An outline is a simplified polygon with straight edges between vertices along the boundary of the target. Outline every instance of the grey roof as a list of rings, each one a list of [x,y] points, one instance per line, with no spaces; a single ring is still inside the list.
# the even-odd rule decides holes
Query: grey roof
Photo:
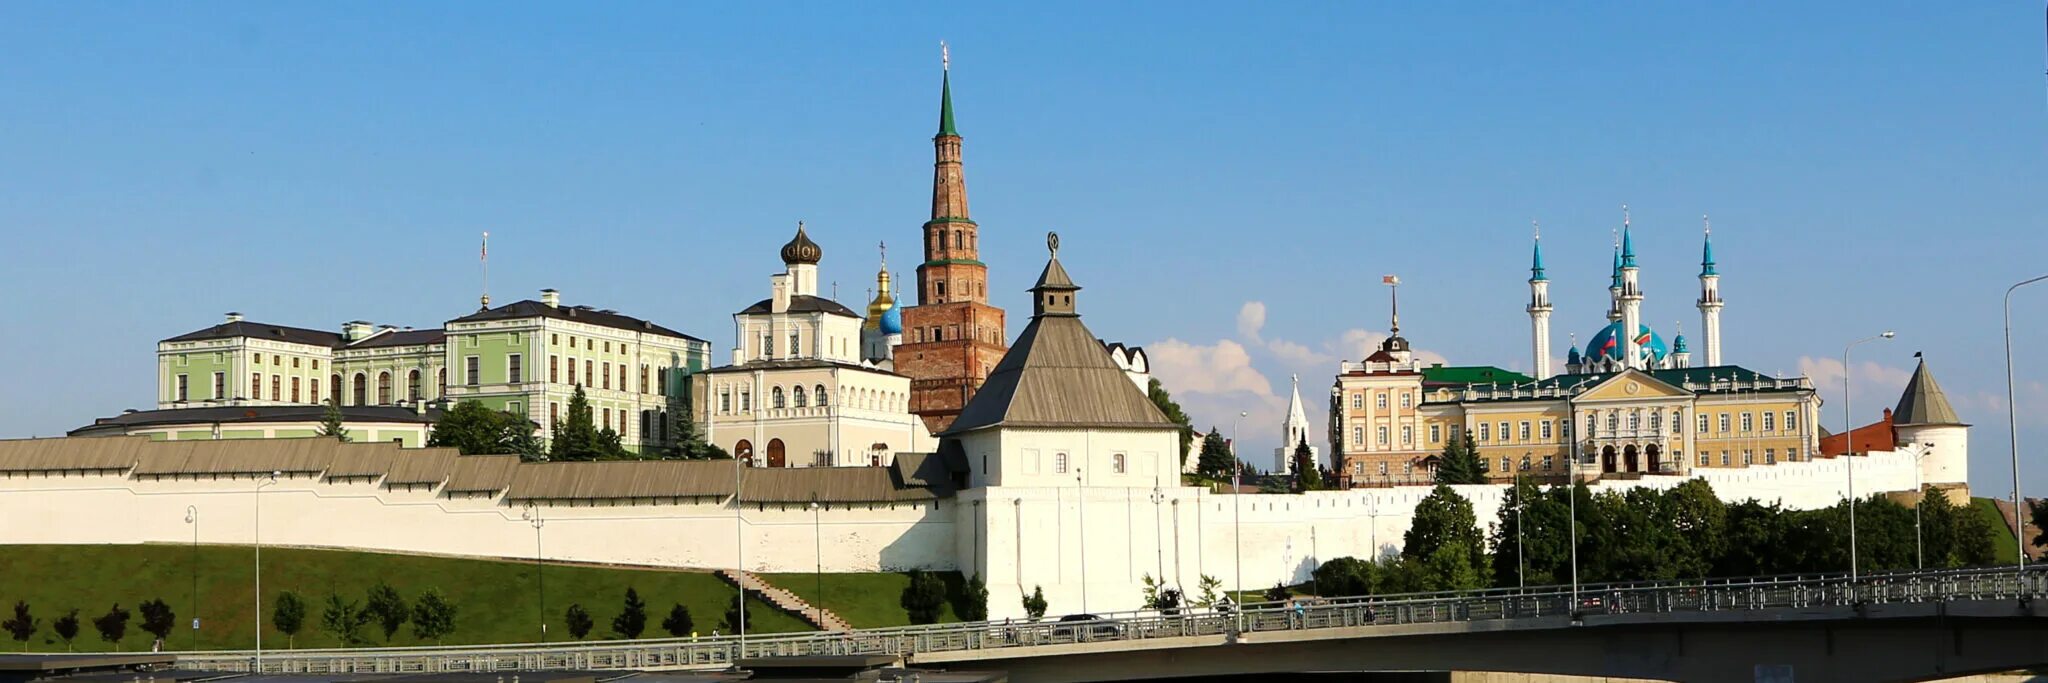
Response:
[[[318,422],[324,418],[326,407],[321,405],[287,405],[283,406],[223,406],[176,408],[128,412],[116,416],[96,419],[93,424],[71,430],[69,436],[123,435],[129,429],[170,425],[299,422]],[[344,406],[340,408],[344,422],[409,423],[429,424],[441,417],[441,409],[430,407],[424,414],[406,406]]]
[[[954,434],[1000,425],[1011,426],[1138,428],[1176,428],[1110,359],[1103,346],[1075,315],[1041,315],[1031,321],[945,433]]]
[[[347,345],[347,348],[373,348],[405,346],[430,345],[444,343],[446,335],[444,329],[436,328],[423,330],[402,330],[380,333]]]
[[[1075,284],[1057,258],[1051,258],[1048,262],[1033,289],[1079,290],[1079,286]]]
[[[831,299],[809,295],[796,295],[791,297],[788,312],[797,313],[823,312],[857,318],[863,317],[858,313]],[[772,299],[764,299],[741,311],[740,314],[751,314],[768,313],[772,311]]]
[[[162,340],[168,342],[196,341],[245,337],[327,347],[336,347],[345,343],[342,335],[332,332],[245,321],[226,322],[185,334]]]
[[[1911,377],[1893,413],[1893,425],[1964,425],[1929,370],[1923,357]]]
[[[653,333],[701,342],[705,340],[645,320],[616,313],[611,313],[584,306],[552,306],[533,300],[522,300],[506,305],[481,311],[448,321],[452,323],[518,319],[539,317],[575,321],[629,331]]]

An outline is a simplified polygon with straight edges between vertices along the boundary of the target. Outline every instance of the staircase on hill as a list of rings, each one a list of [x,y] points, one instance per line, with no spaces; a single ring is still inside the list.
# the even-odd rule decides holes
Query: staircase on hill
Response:
[[[754,573],[721,568],[716,574],[721,578],[782,611],[798,617],[824,631],[842,632],[854,630],[845,620],[833,612],[811,604],[787,590],[773,586]]]
[[[2039,557],[2048,547],[2034,545],[2030,542],[2042,533],[2042,529],[2032,525],[2030,511],[2022,508],[2016,515],[2010,500],[1992,498],[1992,501],[2006,524],[2006,532],[2010,533],[2014,524],[2024,524],[2021,529],[2022,539],[2028,543],[2026,551],[2030,557]],[[2027,498],[2022,500],[2030,506],[2040,499]]]

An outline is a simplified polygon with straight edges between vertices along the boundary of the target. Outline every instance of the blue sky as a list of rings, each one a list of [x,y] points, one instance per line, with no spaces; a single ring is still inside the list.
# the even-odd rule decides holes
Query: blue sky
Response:
[[[969,185],[995,298],[1021,328],[1045,230],[1059,230],[1089,324],[1100,336],[1154,348],[1161,373],[1205,428],[1246,410],[1245,453],[1273,447],[1289,374],[1301,373],[1313,404],[1334,367],[1385,328],[1384,272],[1403,276],[1405,336],[1451,361],[1528,368],[1525,301],[1530,220],[1543,221],[1559,349],[1602,324],[1610,232],[1631,204],[1652,325],[1694,327],[1700,214],[1712,213],[1724,290],[1727,359],[1767,373],[1807,371],[1826,383],[1831,428],[1839,424],[1839,355],[1845,341],[1893,327],[1897,341],[1859,347],[1857,411],[1867,419],[1894,400],[1916,350],[1925,351],[1973,430],[1972,481],[1987,492],[2007,485],[1998,299],[2007,284],[2048,270],[2048,113],[2041,6],[2037,2],[1800,4],[1563,3],[1398,7],[1373,4],[1039,3],[1026,10],[925,3],[878,6],[612,3],[599,6],[457,3],[415,5],[11,3],[0,8],[0,228],[8,238],[0,282],[14,305],[0,347],[17,364],[0,402],[0,436],[51,435],[153,400],[153,342],[241,311],[260,321],[330,329],[351,318],[429,327],[475,306],[478,232],[492,231],[492,287],[499,302],[558,287],[567,301],[637,313],[730,346],[730,313],[765,295],[777,249],[800,218],[826,250],[825,276],[851,302],[873,281],[876,241],[897,244],[903,269],[927,212],[941,39],[951,42]],[[2047,288],[2023,294],[2015,309],[2030,487],[2048,488],[2048,370],[2032,362],[2048,328]]]

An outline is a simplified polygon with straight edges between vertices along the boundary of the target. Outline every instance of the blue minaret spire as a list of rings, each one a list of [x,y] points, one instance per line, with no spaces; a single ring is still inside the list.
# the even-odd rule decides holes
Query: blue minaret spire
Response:
[[[1619,258],[1622,267],[1631,268],[1636,267],[1636,259],[1632,244],[1629,213],[1625,204],[1624,207],[1624,223],[1621,236],[1621,242]]]
[[[1532,274],[1530,282],[1547,281],[1543,260],[1540,239],[1540,226],[1532,221],[1535,231],[1531,270]]]
[[[1711,226],[1706,217],[1703,215],[1703,245],[1702,276],[1717,275],[1716,266],[1711,243]]]

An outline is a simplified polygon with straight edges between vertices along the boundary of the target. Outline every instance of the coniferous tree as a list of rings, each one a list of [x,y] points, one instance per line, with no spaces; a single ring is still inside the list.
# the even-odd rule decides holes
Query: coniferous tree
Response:
[[[536,435],[536,426],[523,416],[490,408],[477,401],[460,401],[443,413],[435,423],[427,445],[435,447],[454,447],[463,455],[489,455],[516,454],[529,462],[543,459],[545,454]]]
[[[1023,596],[1022,605],[1029,620],[1034,621],[1043,618],[1048,609],[1048,603],[1042,591],[1042,586],[1035,586],[1031,594]]]
[[[1435,474],[1435,484],[1486,484],[1485,474],[1481,468],[1478,453],[1470,433],[1466,432],[1459,438],[1451,439],[1440,457]]]
[[[911,624],[929,624],[937,622],[940,612],[946,600],[946,587],[943,581],[935,574],[923,571],[912,571],[909,583],[900,595],[899,604],[906,611]]]
[[[1309,447],[1304,436],[1294,450],[1292,457],[1295,474],[1293,490],[1298,493],[1306,491],[1321,490],[1325,487],[1320,468]]]
[[[695,629],[694,620],[688,608],[680,603],[675,603],[667,617],[662,622],[663,629],[674,637],[684,637],[692,634]]]
[[[592,410],[582,386],[578,383],[569,401],[566,419],[555,425],[548,458],[555,461],[589,461],[607,459],[612,455],[607,450],[592,416]]]
[[[740,593],[735,593],[729,601],[726,609],[722,617],[721,627],[728,632],[737,632],[741,624],[752,622],[751,605],[745,601]]]
[[[961,620],[971,622],[987,620],[987,606],[988,592],[984,580],[977,574],[969,578],[963,589],[952,601],[955,615]]]
[[[594,621],[591,615],[579,603],[570,605],[565,612],[564,621],[572,637],[578,640],[583,639],[594,626]]]
[[[344,647],[354,647],[363,644],[362,629],[369,624],[373,617],[356,602],[344,600],[340,595],[331,593],[323,610],[321,625],[323,629],[332,636]]]
[[[1214,479],[1227,480],[1231,477],[1237,466],[1236,458],[1231,452],[1228,444],[1213,426],[1211,431],[1205,436],[1198,461],[1198,474]]]
[[[2048,546],[2048,498],[2027,500],[2030,519],[2037,531],[2029,543],[2035,547]]]
[[[612,620],[612,630],[623,639],[636,639],[644,631],[647,619],[645,602],[641,599],[635,588],[629,587],[625,594],[622,612]]]
[[[342,442],[348,442],[352,440],[344,424],[343,416],[339,406],[338,398],[330,398],[326,403],[321,423],[316,436],[335,439]]]
[[[118,648],[119,641],[125,637],[127,626],[131,614],[116,602],[107,613],[92,620],[94,626],[103,641]]]
[[[685,406],[676,420],[676,444],[669,449],[669,457],[675,459],[696,460],[731,459],[731,455],[721,448],[708,442],[694,421],[691,409]]]

